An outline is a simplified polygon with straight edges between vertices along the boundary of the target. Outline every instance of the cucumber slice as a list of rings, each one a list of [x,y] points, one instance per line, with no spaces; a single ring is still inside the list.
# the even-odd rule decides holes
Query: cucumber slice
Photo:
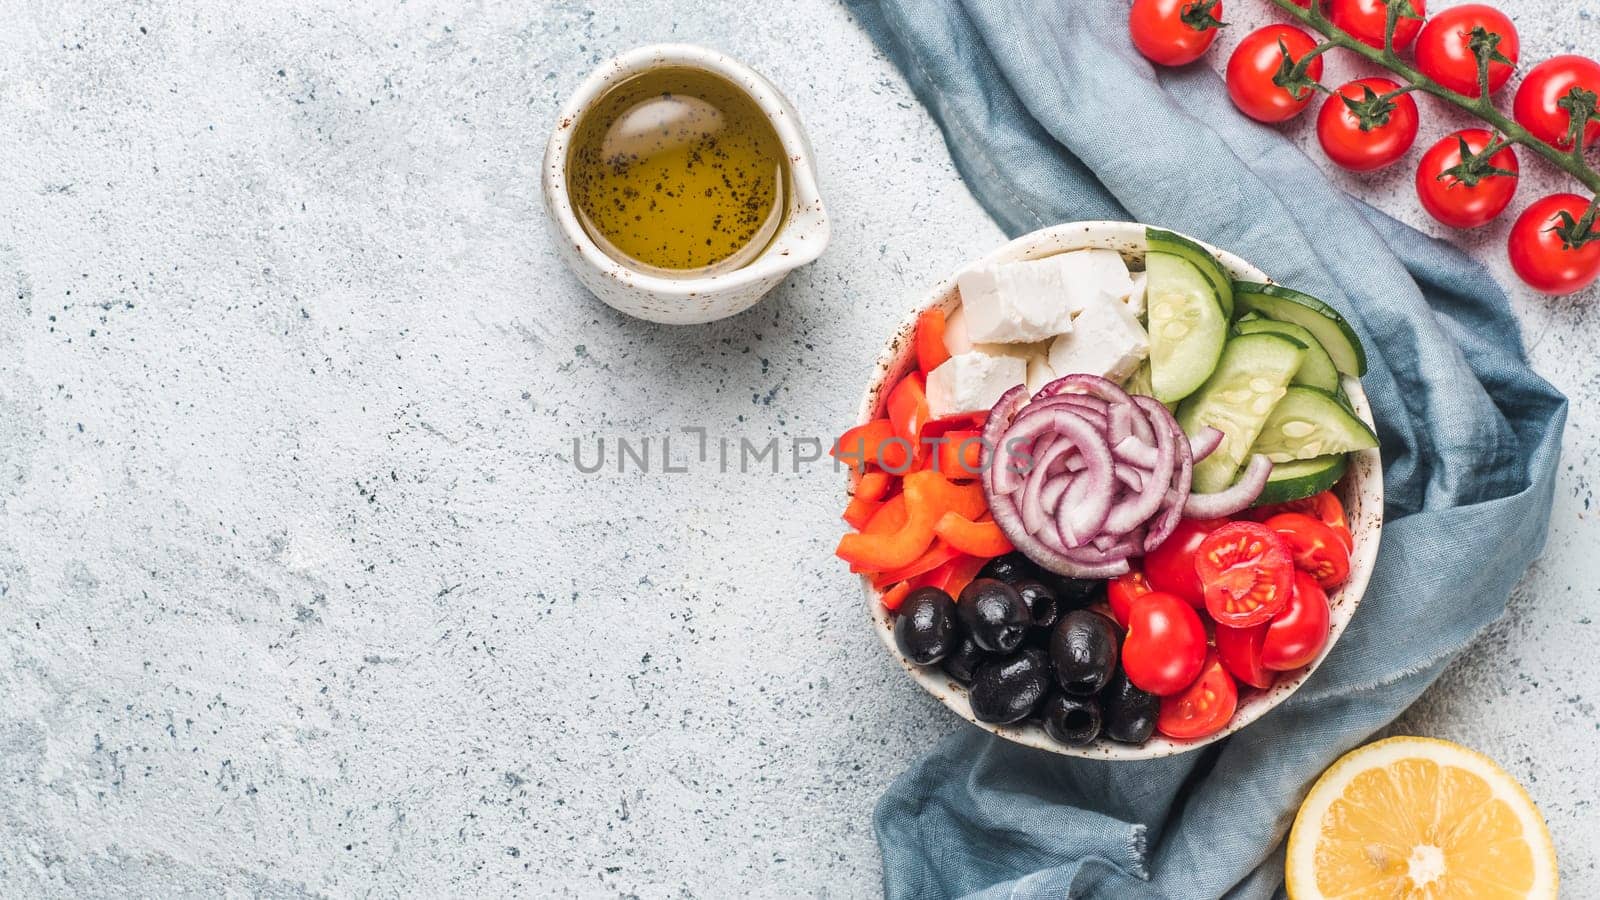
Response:
[[[1209,251],[1189,238],[1162,229],[1146,228],[1148,251],[1166,253],[1184,258],[1199,269],[1216,291],[1219,303],[1226,318],[1232,319],[1235,306],[1232,283],[1218,261]]]
[[[1154,396],[1164,403],[1175,402],[1191,394],[1203,384],[1215,368],[1227,337],[1227,323],[1214,288],[1198,268],[1183,257],[1152,251],[1146,258],[1147,284],[1146,294],[1150,348],[1149,358]]]
[[[1289,501],[1311,496],[1331,488],[1345,473],[1347,466],[1347,457],[1344,453],[1325,456],[1275,465],[1263,491],[1253,505],[1258,506]]]
[[[1275,464],[1376,447],[1378,442],[1372,430],[1339,401],[1334,393],[1302,385],[1289,387],[1284,396],[1273,409],[1251,451],[1266,454]]]
[[[1222,491],[1233,482],[1240,467],[1304,358],[1306,351],[1293,340],[1279,334],[1263,333],[1239,336],[1228,342],[1214,372],[1202,388],[1180,406],[1176,418],[1186,433],[1193,435],[1208,425],[1220,429],[1224,435],[1221,445],[1209,456],[1194,465],[1193,490],[1201,494]]]
[[[1274,284],[1235,282],[1233,286],[1236,301],[1241,309],[1256,311],[1267,318],[1297,324],[1309,330],[1330,357],[1340,372],[1358,377],[1365,375],[1367,363],[1363,347],[1352,327],[1331,307],[1314,297]]]
[[[1339,390],[1339,373],[1328,353],[1308,330],[1291,322],[1282,322],[1264,318],[1242,319],[1234,325],[1239,334],[1270,332],[1293,338],[1307,348],[1307,354],[1292,383],[1302,384],[1332,392]]]

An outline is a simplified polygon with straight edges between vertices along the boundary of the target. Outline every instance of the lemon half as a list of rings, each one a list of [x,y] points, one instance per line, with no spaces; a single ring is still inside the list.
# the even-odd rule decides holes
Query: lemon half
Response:
[[[1358,748],[1338,760],[1316,782],[1297,814],[1287,845],[1286,888],[1292,900],[1481,900],[1513,900],[1557,897],[1558,875],[1554,848],[1541,814],[1520,784],[1486,756],[1451,742],[1428,738],[1396,737]]]

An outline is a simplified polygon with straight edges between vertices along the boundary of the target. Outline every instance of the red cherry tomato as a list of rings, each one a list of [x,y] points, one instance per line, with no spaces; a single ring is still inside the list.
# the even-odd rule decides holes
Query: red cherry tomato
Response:
[[[1237,708],[1238,693],[1234,680],[1223,667],[1214,654],[1208,654],[1199,677],[1181,693],[1162,697],[1156,728],[1164,735],[1179,740],[1197,739],[1214,733],[1225,727]]]
[[[1221,25],[1222,8],[1221,0],[1133,0],[1129,17],[1130,34],[1135,47],[1152,62],[1167,66],[1181,66],[1197,60],[1212,44]]]
[[[1225,524],[1225,520],[1184,519],[1163,543],[1144,557],[1145,576],[1152,589],[1173,594],[1197,608],[1205,606],[1204,589],[1195,567],[1195,554],[1206,535]]]
[[[1212,619],[1220,625],[1244,627],[1267,621],[1287,604],[1292,585],[1293,562],[1279,534],[1261,524],[1252,522],[1232,522],[1206,536],[1195,556],[1196,570],[1205,589],[1205,606]]]
[[[1172,594],[1153,592],[1134,599],[1130,609],[1126,635],[1122,649],[1122,664],[1129,681],[1141,689],[1157,695],[1173,694],[1187,687],[1200,672],[1206,654],[1207,636],[1204,625],[1194,609]]]
[[[1385,167],[1397,161],[1410,149],[1418,133],[1419,117],[1415,100],[1407,93],[1384,100],[1385,96],[1399,87],[1395,82],[1382,78],[1364,78],[1343,85],[1325,100],[1317,118],[1317,135],[1322,148],[1332,161],[1344,168],[1355,171],[1369,171]]]
[[[1519,37],[1511,20],[1496,8],[1480,4],[1468,4],[1444,9],[1426,22],[1417,37],[1414,52],[1417,68],[1444,86],[1470,97],[1480,96],[1477,57],[1471,45],[1476,28],[1486,36],[1498,36],[1493,49],[1510,60],[1510,64],[1491,59],[1488,68],[1489,88],[1491,93],[1499,90],[1509,78],[1519,55]]]
[[[1250,520],[1263,522],[1275,515],[1286,512],[1298,512],[1315,518],[1334,529],[1347,549],[1353,551],[1353,539],[1343,505],[1336,495],[1330,490],[1308,497],[1255,508],[1249,511]]]
[[[1305,85],[1293,93],[1273,81],[1282,66],[1282,51],[1286,49],[1293,60],[1300,61],[1317,43],[1305,32],[1287,25],[1276,24],[1263,27],[1244,37],[1229,58],[1226,69],[1226,82],[1230,97],[1238,108],[1253,119],[1270,123],[1286,121],[1304,109],[1315,95],[1315,90]],[[1324,62],[1319,55],[1309,63],[1305,74],[1312,80],[1320,79]]]
[[[1245,628],[1216,627],[1214,637],[1218,657],[1224,668],[1240,682],[1261,689],[1269,688],[1275,680],[1275,673],[1262,665],[1262,649],[1269,624],[1262,624]]]
[[[1327,15],[1332,24],[1348,32],[1361,42],[1378,49],[1383,49],[1387,15],[1387,4],[1382,0],[1329,0]],[[1411,0],[1411,7],[1417,18],[1399,17],[1397,21],[1392,46],[1398,52],[1409,46],[1421,30],[1426,12],[1425,0]]]
[[[1582,289],[1595,281],[1600,274],[1600,235],[1591,239],[1575,247],[1560,233],[1566,226],[1561,214],[1565,213],[1574,223],[1580,219],[1589,201],[1575,194],[1556,194],[1537,201],[1519,216],[1508,237],[1508,254],[1513,268],[1522,280],[1537,290],[1554,295],[1568,294]],[[1595,231],[1600,234],[1600,222]]]
[[[1443,138],[1424,153],[1417,170],[1415,184],[1419,200],[1426,211],[1441,223],[1458,228],[1473,228],[1490,222],[1508,206],[1518,186],[1520,167],[1511,146],[1502,147],[1486,160],[1471,167],[1463,167],[1463,143],[1469,156],[1475,157],[1488,147],[1493,138],[1489,131],[1481,129],[1465,129]],[[1510,171],[1512,175],[1496,174],[1491,169]]]
[[[1127,628],[1129,620],[1129,615],[1133,601],[1153,591],[1142,572],[1134,570],[1110,580],[1107,589],[1107,599],[1114,618],[1120,626]]]
[[[1263,524],[1278,534],[1288,548],[1297,568],[1312,575],[1323,588],[1328,589],[1340,585],[1348,578],[1350,567],[1349,552],[1333,529],[1319,520],[1303,514],[1293,512],[1280,514],[1269,519]]]
[[[1518,89],[1513,101],[1513,118],[1537,137],[1563,150],[1572,150],[1572,143],[1568,138],[1571,114],[1558,103],[1575,88],[1600,93],[1600,63],[1578,55],[1560,55],[1540,63],[1528,72]],[[1600,136],[1600,117],[1592,117],[1585,127],[1582,142],[1586,145]]]
[[[1331,612],[1328,597],[1310,573],[1297,572],[1290,601],[1286,608],[1267,625],[1260,648],[1260,660],[1265,669],[1275,671],[1290,671],[1309,664],[1315,659],[1329,639]]]

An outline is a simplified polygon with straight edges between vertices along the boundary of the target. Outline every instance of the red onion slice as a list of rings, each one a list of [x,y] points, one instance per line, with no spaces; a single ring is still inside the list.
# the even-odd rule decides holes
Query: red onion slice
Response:
[[[1202,460],[1216,450],[1225,436],[1223,432],[1213,426],[1206,426],[1200,433],[1189,439],[1191,453],[1195,462]]]
[[[1135,436],[1130,435],[1112,445],[1113,454],[1118,461],[1129,463],[1147,469],[1153,468],[1157,462],[1158,451],[1156,447],[1146,443]]]
[[[1192,518],[1215,518],[1234,514],[1247,508],[1260,496],[1266,485],[1274,464],[1264,454],[1254,454],[1237,482],[1223,491],[1206,494],[1190,494],[1184,504],[1184,516]]]
[[[1044,385],[1036,396],[1045,397],[1072,394],[1079,394],[1097,398],[1111,405],[1125,405],[1132,402],[1130,395],[1114,382],[1099,376],[1079,373],[1066,375]]]
[[[1144,542],[1144,551],[1149,552],[1166,540],[1176,528],[1183,514],[1183,509],[1190,489],[1193,469],[1193,459],[1188,438],[1166,407],[1150,397],[1136,396],[1132,399],[1148,416],[1152,425],[1165,430],[1174,451],[1176,473],[1173,477],[1170,489],[1161,501],[1159,514],[1155,516]]]

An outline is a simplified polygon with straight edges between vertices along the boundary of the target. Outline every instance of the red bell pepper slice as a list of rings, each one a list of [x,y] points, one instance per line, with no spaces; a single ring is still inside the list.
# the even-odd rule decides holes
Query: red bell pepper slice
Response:
[[[941,575],[942,583],[934,585],[944,590],[954,598],[958,598],[966,586],[975,579],[978,573],[990,559],[986,557],[976,556],[961,556],[947,564]]]
[[[945,336],[947,323],[945,311],[941,308],[932,308],[923,312],[918,317],[914,342],[919,369],[926,375],[949,359],[951,355],[945,345]]]
[[[901,495],[905,498],[906,521],[900,529],[881,533],[849,533],[842,537],[835,553],[848,562],[871,570],[886,571],[909,565],[928,549],[934,538],[933,527],[943,513],[954,510],[966,518],[976,519],[986,509],[980,485],[955,485],[936,472],[919,471],[906,474]]]
[[[858,479],[852,497],[872,501],[880,501],[886,498],[894,477],[885,472],[877,470],[868,470]]]
[[[897,611],[913,587],[910,582],[902,582],[889,588],[882,593],[880,600],[885,609],[891,612]]]
[[[930,417],[922,373],[914,372],[901,379],[890,392],[887,399],[887,411],[895,435],[911,443],[914,455],[920,455],[920,438],[923,426]]]
[[[906,566],[880,573],[873,579],[875,586],[882,587],[897,582],[916,578],[940,567],[962,555],[961,551],[941,540],[935,539],[932,545],[912,563]]]
[[[893,474],[903,473],[910,467],[916,444],[897,437],[892,421],[887,418],[881,418],[856,426],[843,433],[830,451],[831,456],[860,470],[869,465],[877,465]]]
[[[1013,552],[1015,548],[994,521],[973,521],[965,518],[956,512],[945,512],[935,525],[935,534],[942,540],[963,553],[991,558]]]
[[[953,430],[968,430],[980,433],[987,421],[989,414],[987,410],[956,414],[944,417],[932,419],[925,424],[922,432],[925,437],[931,437],[945,434]]]
[[[853,527],[859,530],[865,527],[873,516],[882,505],[881,501],[870,500],[858,495],[851,499],[842,516],[844,520]]]
[[[979,431],[967,430],[950,430],[943,435],[944,439],[938,446],[937,470],[947,478],[954,480],[967,480],[977,478],[981,473],[981,454],[983,445]]]

